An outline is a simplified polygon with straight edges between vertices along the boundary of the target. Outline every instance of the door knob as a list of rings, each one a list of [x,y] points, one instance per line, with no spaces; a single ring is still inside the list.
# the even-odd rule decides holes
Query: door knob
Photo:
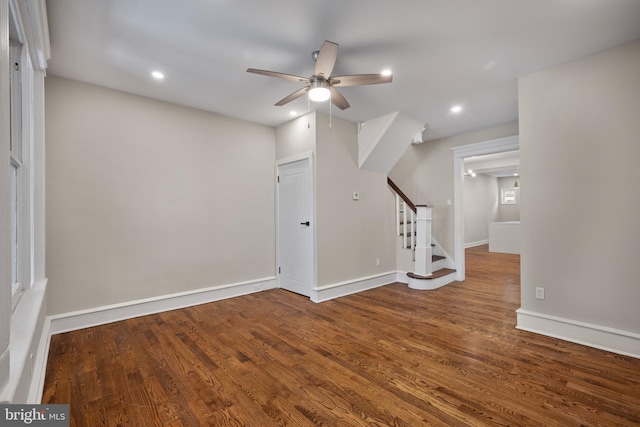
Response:
[[[299,223],[302,225],[310,226],[310,222],[308,221],[304,222]]]

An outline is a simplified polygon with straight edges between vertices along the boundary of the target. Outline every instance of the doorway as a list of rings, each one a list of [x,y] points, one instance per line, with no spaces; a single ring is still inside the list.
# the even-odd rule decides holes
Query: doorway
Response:
[[[465,279],[465,256],[464,233],[464,195],[463,191],[464,159],[469,157],[499,153],[510,151],[514,151],[519,149],[519,136],[516,135],[508,137],[500,138],[456,147],[452,147],[453,152],[454,164],[453,170],[454,174],[454,254],[456,266],[456,281],[462,281]]]
[[[314,267],[315,256],[314,252],[315,221],[313,215],[313,198],[312,157],[302,159],[279,164],[277,168],[277,189],[276,193],[277,223],[277,276],[279,287],[308,297],[312,295],[315,280]]]

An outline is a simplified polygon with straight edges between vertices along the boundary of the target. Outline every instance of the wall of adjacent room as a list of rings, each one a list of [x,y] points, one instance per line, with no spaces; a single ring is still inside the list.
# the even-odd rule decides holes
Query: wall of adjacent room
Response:
[[[489,223],[498,221],[498,200],[499,196],[498,183],[498,179],[488,175],[479,174],[474,177],[470,176],[464,176],[464,239],[465,245],[470,245],[482,242],[486,243],[489,238]]]

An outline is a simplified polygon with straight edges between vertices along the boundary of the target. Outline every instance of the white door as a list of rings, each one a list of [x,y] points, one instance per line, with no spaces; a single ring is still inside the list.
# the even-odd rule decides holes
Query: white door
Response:
[[[313,284],[313,236],[312,209],[312,187],[310,159],[305,159],[278,166],[278,270],[279,286],[284,289],[310,297]]]

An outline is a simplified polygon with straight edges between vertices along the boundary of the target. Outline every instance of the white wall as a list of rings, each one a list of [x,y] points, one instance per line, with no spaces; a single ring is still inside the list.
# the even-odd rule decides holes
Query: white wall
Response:
[[[315,153],[316,145],[316,112],[312,112],[276,127],[275,131],[276,145],[276,159],[281,160],[304,153]]]
[[[464,240],[465,244],[471,244],[488,241],[489,237],[489,223],[498,221],[498,179],[487,175],[479,174],[474,177],[468,176],[464,177]]]
[[[273,128],[56,77],[46,78],[47,150],[47,268],[49,277],[48,314],[62,313],[168,294],[274,276],[275,256],[274,174],[275,132]]]
[[[640,155],[640,40],[526,76],[519,81],[520,145],[521,152],[522,310],[640,334],[640,265],[637,260],[640,255],[640,170],[637,163]],[[535,287],[545,287],[545,300],[535,299]]]
[[[498,221],[502,222],[511,221],[520,221],[520,187],[516,187],[516,204],[506,204],[498,203]],[[498,183],[499,191],[498,196],[501,197],[501,190],[507,188],[513,188],[516,181],[520,184],[520,177],[503,177],[498,179]]]
[[[400,160],[388,175],[410,198],[415,204],[426,204],[433,205],[433,218],[432,233],[434,237],[448,254],[454,255],[454,205],[447,206],[447,200],[453,201],[454,197],[453,180],[453,156],[452,147],[500,138],[518,134],[518,123],[513,123],[455,136],[436,140],[410,146]]]
[[[329,128],[329,116],[318,112],[317,119],[316,167],[318,256],[318,282],[319,286],[395,271],[395,198],[387,183],[387,178],[385,174],[358,169],[358,155],[357,124],[333,117]],[[359,192],[359,201],[352,200],[353,191]],[[376,259],[380,259],[380,265],[376,265]]]

